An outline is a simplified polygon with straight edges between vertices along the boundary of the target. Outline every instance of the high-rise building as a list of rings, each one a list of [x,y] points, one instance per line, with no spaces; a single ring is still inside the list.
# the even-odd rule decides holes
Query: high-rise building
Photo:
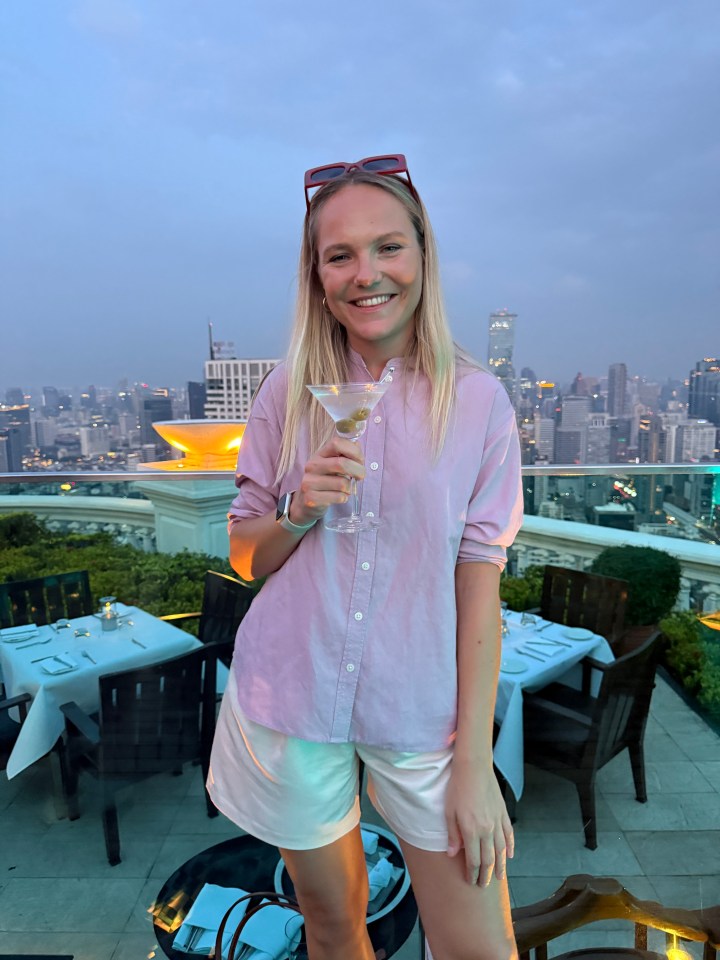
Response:
[[[515,385],[515,375],[512,361],[514,342],[514,327],[517,315],[504,309],[491,314],[489,320],[488,367],[503,384],[511,398],[514,399]]]
[[[145,397],[141,400],[139,416],[141,443],[145,445],[153,445],[167,448],[166,444],[152,427],[153,422],[172,420],[172,402],[169,396],[151,396]]]
[[[31,444],[32,440],[30,414],[30,408],[28,404],[21,404],[12,406],[0,405],[0,428],[5,429],[13,428],[17,429],[23,454]]]
[[[264,376],[280,361],[276,359],[220,359],[205,361],[205,377],[206,391],[205,416],[209,419],[231,419],[248,420],[252,398]]]
[[[43,401],[44,413],[46,416],[55,417],[59,415],[59,411],[60,397],[59,392],[56,387],[50,386],[43,386]]]
[[[20,428],[16,426],[10,426],[4,427],[0,426],[0,472],[21,472],[23,468],[22,458],[23,454],[23,446],[21,432]]]
[[[590,396],[576,395],[567,395],[562,398],[561,405],[561,424],[563,428],[572,429],[581,429],[586,427],[591,410],[592,403]]]
[[[665,463],[667,438],[660,416],[648,416],[640,420],[638,435],[638,457],[640,463]]]
[[[535,455],[537,460],[552,462],[554,454],[555,420],[551,418],[542,417],[536,414],[534,422]]]
[[[8,406],[15,406],[25,404],[25,399],[23,390],[18,387],[11,387],[6,390],[5,397],[5,401]]]
[[[690,372],[689,381],[688,406],[688,416],[692,419],[705,419],[720,427],[720,360],[716,358],[705,358],[696,363],[695,369]]]
[[[611,417],[623,417],[626,412],[626,401],[627,369],[624,363],[610,364],[608,378],[608,396],[607,411]]]
[[[714,461],[716,448],[717,432],[715,425],[705,420],[693,420],[689,419],[679,425],[675,451],[677,462],[691,462]]]
[[[587,433],[587,445],[585,462],[589,464],[605,464],[610,463],[610,427],[607,414],[603,412],[591,412],[588,418]]]
[[[187,388],[188,411],[190,420],[205,419],[206,387],[204,382],[198,381],[187,381]]]
[[[555,441],[554,462],[561,464],[577,464],[585,461],[586,454],[587,434],[585,429],[560,427],[555,430]]]

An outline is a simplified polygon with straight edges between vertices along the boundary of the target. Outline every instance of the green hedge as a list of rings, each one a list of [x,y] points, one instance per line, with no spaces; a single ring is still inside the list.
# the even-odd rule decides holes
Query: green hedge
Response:
[[[625,620],[627,625],[654,625],[671,612],[675,604],[680,586],[681,567],[679,561],[669,554],[654,548],[624,545],[605,549],[592,561],[591,572],[628,581],[628,600]]]
[[[692,611],[675,612],[662,620],[659,625],[664,637],[664,662],[670,672],[691,696],[695,698],[708,714],[714,725],[720,724],[720,633],[702,624]]]
[[[176,554],[147,553],[131,546],[117,543],[110,534],[56,534],[50,531],[44,522],[29,514],[0,515],[0,582],[26,579],[76,570],[89,570],[92,597],[96,603],[100,596],[113,595],[125,604],[138,606],[157,616],[173,613],[200,611],[205,571],[210,569],[234,575],[226,559],[187,551]]]

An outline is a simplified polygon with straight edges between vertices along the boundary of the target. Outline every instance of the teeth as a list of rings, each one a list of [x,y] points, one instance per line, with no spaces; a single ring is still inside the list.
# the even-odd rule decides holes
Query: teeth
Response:
[[[391,299],[391,295],[383,295],[361,300],[356,300],[355,304],[362,307],[375,306],[383,304],[387,302]]]

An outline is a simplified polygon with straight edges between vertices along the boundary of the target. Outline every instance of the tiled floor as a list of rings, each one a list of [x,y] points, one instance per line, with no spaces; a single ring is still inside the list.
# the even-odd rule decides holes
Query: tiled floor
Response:
[[[225,818],[207,819],[198,770],[179,777],[158,777],[120,795],[120,827],[123,862],[112,869],[106,861],[96,788],[90,777],[81,781],[83,814],[76,822],[56,819],[49,764],[43,762],[9,782],[0,774],[0,952],[74,954],[76,960],[136,960],[163,956],[157,945],[148,910],[166,878],[191,855],[238,832]],[[517,854],[510,867],[512,901],[516,905],[532,902],[552,892],[568,874],[580,872],[618,876],[635,895],[689,908],[720,902],[720,739],[661,681],[655,691],[646,742],[649,803],[640,806],[634,799],[628,757],[619,756],[600,773],[598,784],[599,846],[595,852],[584,847],[577,799],[571,784],[529,768],[525,793],[518,807]],[[593,936],[593,943],[620,943],[618,925],[607,921]],[[588,928],[557,941],[555,953],[588,943]],[[416,932],[395,956],[399,960],[413,960],[420,954]]]

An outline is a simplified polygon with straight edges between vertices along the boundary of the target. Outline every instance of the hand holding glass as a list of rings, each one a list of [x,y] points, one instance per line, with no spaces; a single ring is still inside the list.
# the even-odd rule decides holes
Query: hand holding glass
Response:
[[[308,385],[307,388],[320,403],[333,419],[338,436],[355,442],[364,434],[370,414],[390,385],[389,378],[379,382]],[[381,521],[376,517],[371,519],[360,515],[356,479],[351,477],[351,512],[350,516],[336,517],[324,520],[324,527],[337,532],[354,533],[377,526]]]

